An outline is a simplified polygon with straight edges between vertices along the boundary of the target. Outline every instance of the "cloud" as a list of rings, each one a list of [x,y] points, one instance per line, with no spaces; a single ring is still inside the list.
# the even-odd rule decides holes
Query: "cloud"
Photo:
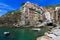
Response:
[[[1,9],[0,12],[2,11]]]
[[[2,3],[0,3],[0,8],[4,8],[10,10],[16,10],[14,8],[9,5]]]
[[[0,10],[0,16],[1,16],[7,12],[6,10]]]
[[[4,14],[9,11],[15,10],[15,8],[14,8],[9,5],[2,3],[0,3],[0,16]]]

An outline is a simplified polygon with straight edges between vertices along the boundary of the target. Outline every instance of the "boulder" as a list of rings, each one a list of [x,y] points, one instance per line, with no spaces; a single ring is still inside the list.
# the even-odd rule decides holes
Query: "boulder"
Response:
[[[52,33],[58,36],[60,36],[60,29],[56,29],[52,30]]]
[[[52,39],[47,36],[41,36],[43,37],[39,37],[35,40],[50,40]]]

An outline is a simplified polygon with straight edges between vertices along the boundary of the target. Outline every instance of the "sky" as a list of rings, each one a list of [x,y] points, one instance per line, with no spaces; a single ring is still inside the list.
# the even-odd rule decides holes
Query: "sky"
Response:
[[[4,14],[9,11],[15,10],[20,8],[21,4],[24,2],[31,1],[29,2],[35,3],[41,6],[45,6],[55,4],[60,4],[60,0],[0,0],[0,16]]]

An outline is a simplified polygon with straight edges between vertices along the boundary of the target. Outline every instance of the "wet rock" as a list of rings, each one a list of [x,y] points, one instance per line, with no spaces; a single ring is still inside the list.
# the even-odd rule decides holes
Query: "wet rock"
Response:
[[[54,38],[52,37],[56,38],[57,36],[53,34],[45,33],[45,35],[51,38]]]
[[[45,33],[44,36],[40,37],[37,37],[36,40],[60,40],[60,29],[58,28],[52,28],[52,30],[48,32]]]
[[[47,36],[41,36],[43,37],[39,37],[35,40],[50,40],[52,39]]]
[[[60,40],[60,36],[58,36],[53,40]]]
[[[56,29],[52,30],[52,33],[58,36],[60,36],[60,29]]]

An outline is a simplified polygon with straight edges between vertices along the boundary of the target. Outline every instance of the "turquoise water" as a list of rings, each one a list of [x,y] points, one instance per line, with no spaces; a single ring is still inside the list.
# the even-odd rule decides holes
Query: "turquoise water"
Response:
[[[32,40],[38,36],[42,36],[44,34],[45,30],[46,29],[42,29],[42,30],[38,32],[39,31],[34,31],[30,29],[32,28],[14,28],[4,27],[0,27],[0,40]],[[10,32],[10,35],[7,37],[2,33],[7,31],[8,32]]]

